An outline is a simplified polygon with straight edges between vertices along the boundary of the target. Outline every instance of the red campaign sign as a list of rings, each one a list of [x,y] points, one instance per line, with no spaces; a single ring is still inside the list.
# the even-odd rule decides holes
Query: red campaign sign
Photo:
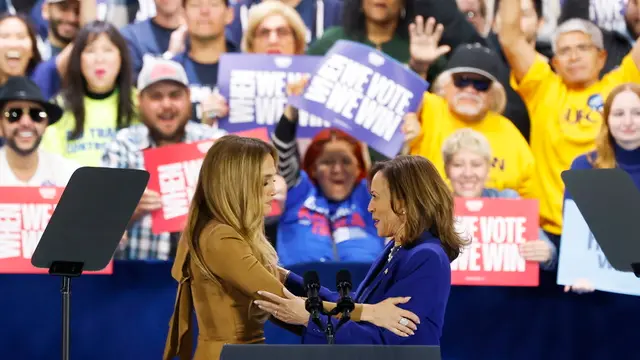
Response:
[[[178,232],[183,230],[188,215],[190,202],[196,187],[201,165],[205,155],[216,139],[211,139],[188,144],[184,143],[143,150],[145,167],[150,174],[148,188],[160,193],[163,207],[159,210],[152,213],[152,233],[157,234],[168,232]],[[257,128],[255,129],[234,133],[239,136],[257,138],[265,141],[269,141],[267,128]],[[282,210],[278,202],[273,201],[272,212],[267,216],[278,216]]]
[[[49,269],[36,268],[31,263],[31,257],[35,250],[64,189],[59,187],[0,187],[0,273],[9,274],[47,274]],[[100,271],[87,271],[82,274],[113,274],[113,261],[111,261],[106,268]]]
[[[539,263],[527,261],[519,254],[519,248],[524,242],[539,239],[539,213],[537,200],[517,199],[483,199],[456,198],[454,203],[458,229],[467,239],[472,238],[471,244],[467,246],[456,260],[452,264],[452,285],[507,286],[539,286]]]

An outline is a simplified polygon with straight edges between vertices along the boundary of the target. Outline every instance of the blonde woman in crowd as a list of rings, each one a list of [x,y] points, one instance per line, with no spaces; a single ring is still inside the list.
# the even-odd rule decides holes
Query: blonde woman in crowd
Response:
[[[516,199],[520,196],[515,190],[507,189],[500,190],[486,187],[492,160],[491,146],[485,136],[481,133],[469,128],[463,128],[454,132],[444,143],[442,149],[446,176],[449,180],[455,196],[469,198],[495,198]],[[539,230],[539,239],[528,241],[521,247],[521,253],[525,260],[539,262],[542,268],[546,270],[551,270],[555,268],[557,253],[555,245],[549,241],[542,230]]]
[[[298,13],[291,7],[279,1],[265,1],[251,7],[249,12],[248,25],[242,39],[241,47],[243,52],[249,53],[268,54],[301,55],[305,54],[306,42],[306,28],[302,19]]]
[[[266,1],[250,7],[248,25],[242,39],[241,48],[244,53],[267,54],[296,55],[303,55],[306,47],[306,42],[305,38],[306,28],[299,14],[292,8],[278,1]],[[216,92],[201,102],[203,114],[216,114],[212,121],[227,116],[229,110],[227,101],[223,96]]]
[[[75,41],[66,72],[65,83],[62,93],[56,100],[65,110],[63,117],[55,124],[47,129],[43,139],[43,146],[49,151],[75,160],[83,165],[99,166],[106,145],[114,138],[116,131],[132,124],[137,118],[133,100],[132,69],[129,52],[125,41],[116,28],[108,22],[95,21],[82,28]]]

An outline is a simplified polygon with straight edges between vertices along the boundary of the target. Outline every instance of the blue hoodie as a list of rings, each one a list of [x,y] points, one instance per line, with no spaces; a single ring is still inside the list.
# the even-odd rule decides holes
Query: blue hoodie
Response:
[[[372,263],[380,254],[384,247],[384,240],[378,236],[371,214],[367,210],[370,196],[365,179],[357,184],[349,197],[340,203],[330,202],[312,182],[307,173],[301,170],[298,184],[288,190],[285,209],[280,219],[277,236],[277,251],[282,265],[286,267],[295,264],[314,262],[337,261]]]
[[[334,26],[339,26],[342,22],[342,12],[343,4],[341,0],[302,0],[295,8],[307,27],[307,44],[311,43],[322,36],[325,29]],[[248,24],[248,11],[251,6],[260,2],[256,0],[237,0],[237,2],[230,1],[230,6],[234,7],[234,21],[226,28],[227,38],[237,44],[241,44],[241,41],[244,30]]]

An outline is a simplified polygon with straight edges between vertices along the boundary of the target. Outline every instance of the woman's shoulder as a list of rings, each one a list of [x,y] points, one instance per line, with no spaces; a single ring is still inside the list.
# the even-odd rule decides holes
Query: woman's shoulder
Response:
[[[414,243],[414,245],[408,249],[409,253],[409,256],[406,262],[413,263],[416,267],[427,266],[435,268],[448,267],[450,263],[449,258],[442,245],[442,241],[436,236],[430,233],[424,235]]]
[[[214,239],[218,240],[227,239],[237,239],[241,241],[242,237],[239,232],[232,227],[226,224],[221,223],[217,221],[212,221],[206,225],[201,234],[200,240],[207,239],[207,240]]]
[[[573,169],[591,169],[594,167],[593,166],[590,159],[594,159],[597,155],[595,151],[594,151],[579,156],[574,159],[572,163],[570,168]]]
[[[512,199],[516,199],[520,197],[519,193],[516,191],[512,189],[507,189],[499,190],[492,188],[487,188],[483,190],[482,195],[483,198],[493,198]]]

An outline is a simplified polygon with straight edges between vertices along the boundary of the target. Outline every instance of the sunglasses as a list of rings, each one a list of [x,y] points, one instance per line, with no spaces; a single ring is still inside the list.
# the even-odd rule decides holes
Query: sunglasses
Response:
[[[19,121],[26,112],[33,122],[40,123],[48,119],[47,113],[41,108],[10,108],[4,111],[4,116],[8,121],[10,123],[14,123]]]
[[[477,91],[482,92],[486,92],[490,88],[492,81],[487,79],[472,78],[465,76],[454,76],[453,79],[454,85],[458,88],[462,89],[471,86]]]

